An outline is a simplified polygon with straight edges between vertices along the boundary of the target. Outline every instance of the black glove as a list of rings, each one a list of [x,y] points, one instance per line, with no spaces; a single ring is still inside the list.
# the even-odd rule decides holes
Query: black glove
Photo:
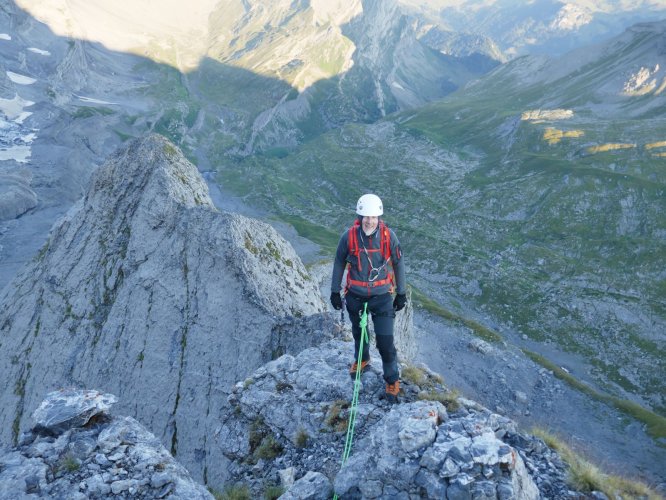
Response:
[[[332,292],[330,296],[330,301],[332,305],[335,310],[341,310],[342,308],[342,300],[339,292]]]
[[[393,307],[395,311],[399,311],[403,309],[405,307],[407,299],[405,294],[397,294],[394,299],[393,303]]]

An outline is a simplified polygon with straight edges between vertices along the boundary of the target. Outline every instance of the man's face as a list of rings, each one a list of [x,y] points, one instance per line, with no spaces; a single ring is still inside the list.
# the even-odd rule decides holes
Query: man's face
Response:
[[[377,229],[379,217],[375,216],[363,216],[361,223],[363,231],[367,235],[369,235]]]

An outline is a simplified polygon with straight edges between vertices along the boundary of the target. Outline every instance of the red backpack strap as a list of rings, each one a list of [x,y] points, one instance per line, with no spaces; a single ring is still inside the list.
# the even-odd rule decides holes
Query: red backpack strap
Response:
[[[380,232],[380,248],[381,254],[387,264],[390,264],[390,270],[388,270],[389,277],[387,280],[391,285],[389,293],[393,293],[395,288],[395,280],[393,268],[393,263],[390,261],[391,257],[391,235],[388,226],[381,220],[379,228]]]
[[[360,226],[359,220],[356,220],[353,225],[349,228],[348,233],[348,253],[352,255],[357,255],[359,250],[358,243],[358,229]]]
[[[391,244],[390,231],[387,225],[381,220],[379,224],[380,238],[380,251],[383,258],[387,261],[391,258]]]
[[[353,225],[349,228],[348,235],[348,253],[353,256],[356,256],[358,260],[358,268],[361,269],[360,255],[358,241],[358,232],[360,225],[360,221],[356,220]]]

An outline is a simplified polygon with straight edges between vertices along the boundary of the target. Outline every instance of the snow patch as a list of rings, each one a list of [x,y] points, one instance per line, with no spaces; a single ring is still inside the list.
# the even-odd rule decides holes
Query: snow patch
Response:
[[[2,114],[0,117],[0,161],[13,160],[19,163],[27,163],[31,155],[31,145],[37,136],[37,129],[31,129],[27,130],[23,125],[24,120],[33,113],[23,110],[27,107],[32,106],[34,102],[26,100],[17,95],[12,99],[4,99],[0,98],[0,111]]]
[[[14,160],[19,163],[28,163],[29,159],[31,156],[31,147],[26,145],[20,145],[7,148],[0,147],[0,161]]]
[[[24,108],[34,105],[34,102],[21,98],[17,93],[13,99],[6,99],[0,98],[0,111],[5,115],[8,120],[11,120],[22,125],[24,119],[33,114],[29,112],[24,112]]]
[[[32,51],[31,52],[45,56],[49,56],[52,54],[48,51],[32,47],[31,47],[26,50]]]
[[[563,31],[570,31],[575,30],[591,22],[593,18],[589,12],[573,4],[565,4],[558,12],[555,18],[550,24],[551,29]]]
[[[655,77],[661,68],[657,63],[652,70],[647,67],[642,67],[636,72],[630,75],[629,79],[623,84],[623,93],[626,95],[644,95],[654,90],[657,86],[657,79]],[[659,92],[661,92],[661,87]]]
[[[33,78],[15,73],[10,71],[6,71],[8,78],[13,82],[17,84],[24,85],[30,85],[36,82],[37,80]]]

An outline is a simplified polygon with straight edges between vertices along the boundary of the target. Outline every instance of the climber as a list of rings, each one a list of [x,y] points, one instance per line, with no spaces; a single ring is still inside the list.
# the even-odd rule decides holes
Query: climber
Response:
[[[361,334],[360,321],[360,313],[365,302],[372,317],[377,347],[382,359],[383,374],[386,385],[386,399],[392,403],[397,402],[400,388],[397,354],[394,342],[393,328],[396,312],[404,308],[406,303],[406,286],[404,264],[399,242],[395,234],[379,217],[383,215],[383,206],[380,198],[373,194],[365,194],[359,198],[356,209],[357,219],[353,225],[342,234],[337,249],[333,268],[330,301],[335,310],[341,310],[343,306],[343,295],[352,325],[352,331],[355,343],[355,358],[357,361]],[[350,367],[350,374],[353,379],[357,370],[365,371],[370,363],[369,347],[366,342],[363,347],[361,367],[355,361]],[[347,278],[345,288],[341,297],[341,286],[345,265],[347,265]],[[394,286],[397,294],[393,297]]]

